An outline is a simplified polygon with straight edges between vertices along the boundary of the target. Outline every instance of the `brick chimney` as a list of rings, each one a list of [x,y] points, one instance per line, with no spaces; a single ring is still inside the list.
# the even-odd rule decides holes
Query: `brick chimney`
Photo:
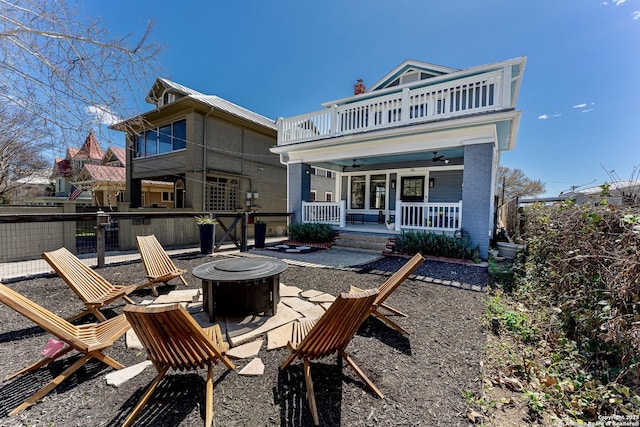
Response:
[[[358,79],[356,84],[354,86],[354,95],[357,95],[365,93],[365,89],[366,89],[362,79]]]

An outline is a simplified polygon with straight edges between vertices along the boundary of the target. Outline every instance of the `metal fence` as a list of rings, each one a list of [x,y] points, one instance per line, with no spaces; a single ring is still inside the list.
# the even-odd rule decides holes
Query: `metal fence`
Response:
[[[54,250],[64,246],[91,267],[102,267],[108,264],[137,261],[139,257],[135,236],[154,234],[169,254],[191,252],[199,252],[199,231],[194,216],[209,215],[217,218],[215,251],[228,248],[246,251],[252,242],[253,228],[249,227],[250,217],[248,213],[220,213],[184,211],[158,212],[99,212],[92,213],[34,213],[0,214],[0,281],[5,282],[46,274],[52,274],[52,270],[42,258],[42,253]],[[268,235],[286,238],[287,228],[291,213],[260,213],[260,217],[268,223]]]

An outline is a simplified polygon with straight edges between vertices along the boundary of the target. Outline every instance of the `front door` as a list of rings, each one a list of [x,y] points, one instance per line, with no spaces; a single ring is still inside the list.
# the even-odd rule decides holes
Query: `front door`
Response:
[[[425,176],[407,176],[401,178],[401,187],[400,200],[403,202],[424,202],[424,190]]]

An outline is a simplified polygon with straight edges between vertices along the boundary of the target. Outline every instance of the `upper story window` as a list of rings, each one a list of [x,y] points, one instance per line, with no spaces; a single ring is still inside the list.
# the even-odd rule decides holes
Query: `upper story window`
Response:
[[[134,145],[135,157],[146,157],[183,149],[186,147],[186,118],[157,128],[148,129],[144,133],[134,136]]]

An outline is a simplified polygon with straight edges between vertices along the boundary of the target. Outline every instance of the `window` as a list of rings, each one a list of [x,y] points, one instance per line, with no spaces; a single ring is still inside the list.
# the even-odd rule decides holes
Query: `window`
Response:
[[[357,176],[351,176],[351,198],[350,209],[364,209],[365,205],[366,183],[366,176],[362,175]]]
[[[315,202],[316,200],[316,190],[311,190],[310,193],[310,200],[311,202]]]
[[[401,196],[401,200],[407,202],[420,202],[424,201],[424,177],[403,177],[401,182],[401,186],[402,191]]]
[[[334,178],[335,176],[335,172],[327,170],[326,173],[326,177],[329,178]]]
[[[370,209],[385,209],[386,180],[386,175],[381,174],[379,175],[372,175],[370,178],[370,196],[369,205]]]
[[[330,202],[334,201],[333,200],[333,196],[332,192],[325,192],[325,201]]]
[[[158,128],[150,129],[139,135],[135,135],[133,140],[135,157],[143,157],[166,153],[186,148],[186,118],[163,126]]]
[[[234,211],[238,208],[240,208],[239,202],[239,197],[240,183],[239,179],[218,177],[208,178],[206,185],[205,200],[205,210],[210,211]]]
[[[162,194],[162,201],[165,202],[170,202],[174,200],[174,192],[163,191]]]

